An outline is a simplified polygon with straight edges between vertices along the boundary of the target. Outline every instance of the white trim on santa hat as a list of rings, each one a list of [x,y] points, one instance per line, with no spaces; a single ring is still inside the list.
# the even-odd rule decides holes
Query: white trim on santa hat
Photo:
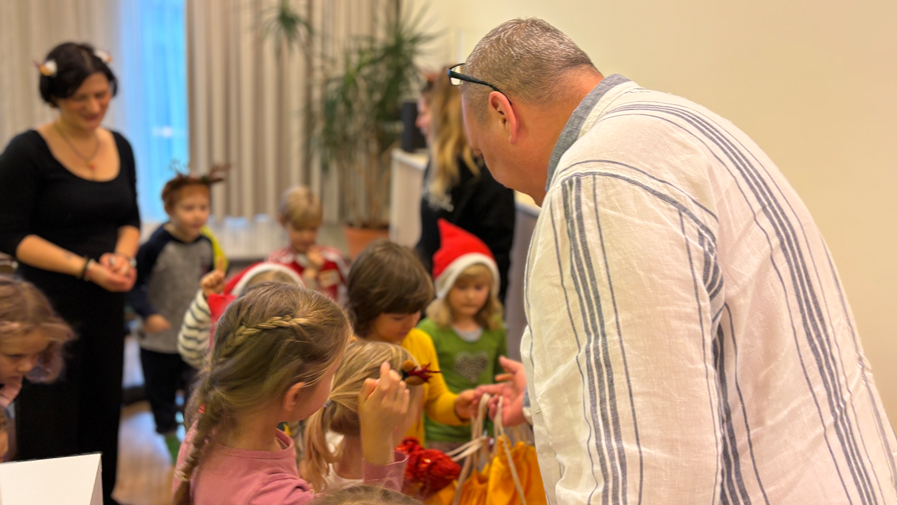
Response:
[[[497,297],[500,287],[500,279],[497,265],[493,258],[481,253],[473,252],[458,256],[435,280],[437,298],[443,299],[454,285],[458,277],[468,268],[476,264],[484,264],[491,270],[493,279],[492,295]]]
[[[236,296],[240,296],[244,291],[251,278],[258,274],[265,272],[276,271],[283,273],[291,277],[299,287],[306,287],[304,282],[295,270],[285,265],[272,262],[262,262],[255,265],[248,270],[242,273],[239,281],[234,286],[230,293]]]

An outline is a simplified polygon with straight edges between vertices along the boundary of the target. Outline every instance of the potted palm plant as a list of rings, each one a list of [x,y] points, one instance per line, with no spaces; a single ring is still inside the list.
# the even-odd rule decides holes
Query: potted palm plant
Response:
[[[389,0],[383,4],[380,28],[377,35],[360,37],[350,42],[337,60],[323,61],[320,74],[321,104],[306,112],[314,117],[315,129],[314,142],[325,170],[333,170],[339,181],[347,215],[345,228],[350,256],[353,257],[373,239],[388,234],[387,212],[389,203],[390,152],[398,144],[402,131],[400,112],[402,100],[416,93],[420,78],[420,72],[415,62],[434,36],[421,28],[425,10],[403,11],[400,0]],[[283,0],[266,29],[282,40],[301,40],[298,36],[288,36],[290,32],[312,29],[307,23],[297,21],[298,14],[289,12],[289,2]]]

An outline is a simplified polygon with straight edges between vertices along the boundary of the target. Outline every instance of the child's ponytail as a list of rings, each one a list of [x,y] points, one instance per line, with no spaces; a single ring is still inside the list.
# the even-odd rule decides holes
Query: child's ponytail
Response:
[[[330,473],[330,465],[337,462],[337,455],[332,451],[325,435],[330,431],[333,414],[333,409],[328,405],[316,412],[308,419],[305,432],[305,444],[306,448],[305,457],[306,464],[304,478],[310,482],[316,492],[323,492],[326,488],[325,477]]]

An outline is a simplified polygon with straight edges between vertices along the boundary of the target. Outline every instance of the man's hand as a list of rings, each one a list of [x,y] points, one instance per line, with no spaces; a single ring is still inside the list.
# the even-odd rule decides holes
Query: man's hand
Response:
[[[499,360],[506,373],[497,375],[496,379],[499,383],[477,387],[471,406],[471,411],[475,412],[484,393],[489,393],[492,397],[489,404],[489,415],[493,420],[497,412],[499,398],[504,398],[502,422],[505,426],[514,426],[526,422],[523,412],[523,400],[526,389],[526,378],[524,368],[522,363],[501,356]]]

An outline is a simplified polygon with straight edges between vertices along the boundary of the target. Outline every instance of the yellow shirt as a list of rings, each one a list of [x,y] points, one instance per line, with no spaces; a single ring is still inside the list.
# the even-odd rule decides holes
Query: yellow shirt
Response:
[[[421,386],[424,390],[424,412],[433,420],[440,423],[454,426],[463,425],[468,422],[461,419],[456,415],[454,406],[457,395],[449,390],[441,374],[433,374],[429,381]],[[431,371],[440,371],[437,353],[432,340],[428,334],[419,329],[415,328],[410,331],[401,344],[417,361],[419,365],[428,365]],[[423,414],[406,435],[415,437],[423,444],[425,440]]]

